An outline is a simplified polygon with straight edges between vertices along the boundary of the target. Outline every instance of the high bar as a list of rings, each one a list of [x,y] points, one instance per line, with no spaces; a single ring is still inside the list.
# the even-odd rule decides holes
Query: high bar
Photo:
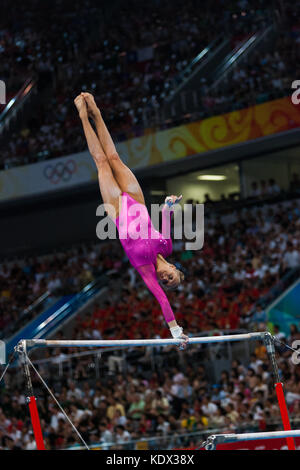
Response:
[[[123,347],[134,346],[134,347],[141,346],[150,346],[179,345],[183,342],[179,339],[151,339],[129,340],[56,340],[34,339],[27,340],[25,339],[18,342],[25,344],[29,347],[114,347],[119,346]],[[262,339],[267,336],[272,337],[269,332],[254,332],[252,333],[220,336],[200,337],[189,338],[189,344],[215,343],[224,342],[228,342],[245,340]]]

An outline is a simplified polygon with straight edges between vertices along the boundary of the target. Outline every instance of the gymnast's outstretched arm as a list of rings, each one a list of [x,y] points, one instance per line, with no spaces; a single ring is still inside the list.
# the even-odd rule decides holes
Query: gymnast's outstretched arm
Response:
[[[187,347],[188,338],[183,332],[182,328],[178,325],[168,299],[164,291],[159,284],[156,275],[155,269],[153,265],[149,264],[136,268],[148,288],[156,298],[160,305],[165,319],[167,323],[173,337],[181,338],[183,342],[180,349],[185,349],[186,345]]]

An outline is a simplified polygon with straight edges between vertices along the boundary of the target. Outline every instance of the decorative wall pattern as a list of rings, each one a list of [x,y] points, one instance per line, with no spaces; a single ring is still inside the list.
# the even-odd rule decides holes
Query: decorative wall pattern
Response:
[[[132,168],[137,168],[169,161],[228,146],[295,128],[300,127],[300,106],[293,105],[289,96],[241,110],[221,115],[136,138],[117,144],[118,151],[126,164]],[[8,199],[51,191],[97,180],[96,168],[92,159],[88,152],[81,153],[55,159],[21,167],[14,168],[0,172],[0,200]]]

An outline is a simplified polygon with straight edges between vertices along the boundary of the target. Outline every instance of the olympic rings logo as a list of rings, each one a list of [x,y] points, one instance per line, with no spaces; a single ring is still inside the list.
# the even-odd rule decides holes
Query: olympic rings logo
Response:
[[[67,162],[59,162],[54,165],[49,164],[44,168],[43,173],[45,178],[51,181],[52,184],[56,184],[62,181],[67,183],[71,179],[73,174],[77,171],[77,167],[76,163],[72,160],[68,160]]]

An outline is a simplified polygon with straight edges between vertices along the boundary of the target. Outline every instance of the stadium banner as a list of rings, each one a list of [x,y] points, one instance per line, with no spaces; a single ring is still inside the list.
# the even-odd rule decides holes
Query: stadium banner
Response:
[[[199,121],[152,133],[147,133],[143,136],[131,139],[117,144],[117,149],[124,162],[134,169],[174,160],[244,142],[269,135],[300,127],[300,107],[293,104],[290,97],[286,97],[243,109],[234,111],[223,115],[215,116]],[[88,151],[11,169],[0,172],[0,201],[18,197],[32,195],[69,187],[97,180],[97,174],[95,165]]]
[[[289,338],[290,332],[290,325],[299,323],[299,309],[300,287],[300,279],[291,286],[285,291],[270,305],[268,307],[266,311],[269,324],[278,325],[281,331]]]
[[[135,138],[121,144],[120,151],[127,155],[129,164],[132,168],[165,162],[221,148],[300,127],[300,107],[293,104],[290,97],[286,97],[243,109],[235,111],[222,115],[215,116],[191,123]]]
[[[61,157],[29,165],[17,167],[0,172],[0,201],[22,197],[35,195],[68,188],[92,181],[97,179],[97,174],[95,165],[92,159],[87,152],[82,152],[65,157]]]

